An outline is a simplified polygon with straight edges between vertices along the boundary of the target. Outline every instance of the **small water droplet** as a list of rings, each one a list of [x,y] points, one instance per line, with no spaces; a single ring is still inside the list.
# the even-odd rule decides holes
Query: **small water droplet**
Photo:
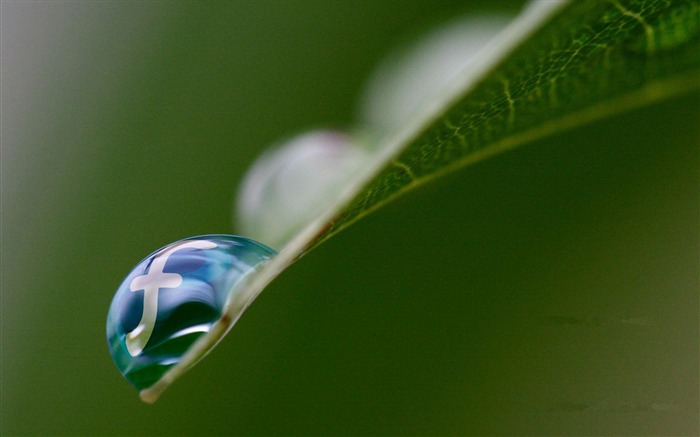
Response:
[[[338,131],[320,130],[301,134],[275,146],[259,157],[247,173],[241,185],[235,208],[236,227],[246,234],[281,247],[294,235],[322,213],[338,197],[346,183],[360,170],[371,156],[349,136]]]

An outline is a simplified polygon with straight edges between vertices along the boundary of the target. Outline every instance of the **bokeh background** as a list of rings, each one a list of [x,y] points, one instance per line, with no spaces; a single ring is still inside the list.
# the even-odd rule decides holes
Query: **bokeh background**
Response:
[[[466,1],[116,2],[2,2],[2,318],[1,431],[3,435],[206,435],[223,434],[698,435],[700,248],[700,95],[693,93],[557,135],[461,171],[412,192],[333,238],[286,271],[263,293],[221,345],[153,405],[144,405],[111,363],[104,336],[105,317],[114,290],[136,262],[156,248],[183,237],[207,233],[232,233],[232,199],[245,170],[268,143],[316,127],[354,128],[359,95],[374,66],[395,47],[451,17],[493,8],[515,13],[519,2]]]

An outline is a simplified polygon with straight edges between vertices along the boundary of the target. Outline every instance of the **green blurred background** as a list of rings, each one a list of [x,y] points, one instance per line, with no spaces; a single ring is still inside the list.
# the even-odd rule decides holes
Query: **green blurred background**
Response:
[[[695,93],[567,132],[458,172],[407,195],[327,242],[288,270],[266,290],[217,349],[151,406],[142,403],[111,362],[104,337],[105,316],[114,291],[134,263],[159,246],[190,235],[232,232],[232,201],[242,174],[268,143],[316,127],[352,128],[363,83],[377,63],[398,44],[454,16],[495,7],[514,12],[520,3],[475,1],[337,2],[55,2],[2,2],[2,435],[332,434],[547,435],[553,434],[690,435],[698,433],[700,249],[700,96]]]

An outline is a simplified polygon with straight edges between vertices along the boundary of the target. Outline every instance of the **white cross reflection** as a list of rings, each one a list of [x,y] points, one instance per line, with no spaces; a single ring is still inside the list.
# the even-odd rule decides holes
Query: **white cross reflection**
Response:
[[[187,248],[202,249],[209,249],[217,247],[215,243],[205,240],[191,240],[175,244],[164,249],[156,255],[146,275],[135,277],[130,284],[130,291],[135,292],[144,289],[143,313],[139,325],[126,336],[126,347],[131,356],[136,356],[141,353],[150,338],[154,328],[158,311],[158,292],[160,288],[178,288],[182,283],[182,276],[177,273],[164,273],[163,270],[170,255],[178,250]]]

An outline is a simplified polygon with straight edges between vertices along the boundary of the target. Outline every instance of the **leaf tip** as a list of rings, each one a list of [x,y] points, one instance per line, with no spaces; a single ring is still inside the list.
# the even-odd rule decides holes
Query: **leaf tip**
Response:
[[[155,403],[163,392],[163,388],[158,386],[160,384],[156,384],[148,388],[144,389],[139,392],[139,396],[143,402],[151,405]]]

